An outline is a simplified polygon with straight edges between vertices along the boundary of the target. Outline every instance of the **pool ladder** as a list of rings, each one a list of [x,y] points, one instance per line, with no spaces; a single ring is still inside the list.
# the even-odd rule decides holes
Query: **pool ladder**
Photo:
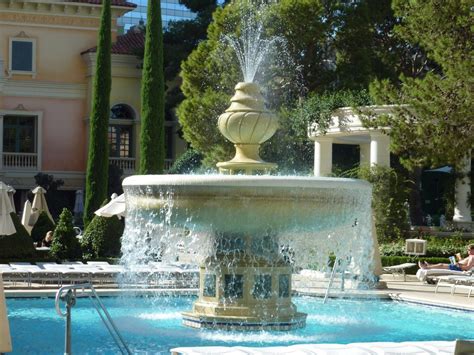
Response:
[[[56,311],[61,317],[66,318],[65,339],[65,350],[64,354],[69,355],[71,354],[71,312],[72,308],[76,303],[77,291],[80,291],[84,295],[88,296],[107,329],[120,350],[121,354],[132,354],[111,317],[105,306],[101,300],[92,284],[88,283],[83,284],[67,285],[62,287],[57,291],[55,299],[55,305]],[[60,301],[66,302],[66,312],[63,313],[60,306]],[[89,289],[89,293],[85,291]]]
[[[323,303],[325,304],[326,303],[329,296],[329,293],[333,283],[336,274],[336,270],[339,265],[341,272],[341,291],[345,291],[344,290],[346,268],[350,261],[350,258],[346,258],[346,260],[342,260],[336,257],[331,273],[327,289],[326,290],[324,299]]]

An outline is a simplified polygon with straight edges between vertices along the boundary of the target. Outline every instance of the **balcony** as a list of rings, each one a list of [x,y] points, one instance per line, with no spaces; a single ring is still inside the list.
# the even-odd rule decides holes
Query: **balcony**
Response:
[[[4,170],[12,170],[33,171],[39,171],[38,162],[38,153],[12,153],[4,152],[0,155],[2,155],[1,162],[2,166],[0,167]]]
[[[109,160],[110,164],[112,164],[118,167],[123,171],[124,175],[128,175],[136,173],[136,158],[122,158],[110,157]],[[164,168],[165,172],[170,169],[174,162],[174,160],[172,159],[165,159],[165,161]]]
[[[134,158],[124,158],[110,157],[109,159],[109,163],[118,167],[122,170],[125,175],[129,175],[135,173],[136,169],[136,159]]]

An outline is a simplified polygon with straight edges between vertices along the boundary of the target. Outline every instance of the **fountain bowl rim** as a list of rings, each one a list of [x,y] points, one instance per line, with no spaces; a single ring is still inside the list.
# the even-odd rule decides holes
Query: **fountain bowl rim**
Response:
[[[170,174],[166,175],[133,175],[125,178],[122,184],[124,187],[143,186],[153,186],[157,185],[168,186],[181,186],[185,187],[196,186],[223,187],[236,187],[295,188],[329,188],[352,189],[355,187],[371,190],[372,186],[369,182],[363,180],[344,178],[316,177],[296,176],[276,176],[264,175],[260,176],[238,175],[179,175]]]

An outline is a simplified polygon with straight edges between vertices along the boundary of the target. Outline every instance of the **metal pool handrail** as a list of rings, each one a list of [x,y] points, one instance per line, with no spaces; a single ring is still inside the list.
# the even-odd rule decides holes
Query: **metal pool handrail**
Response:
[[[119,348],[122,354],[132,354],[132,353],[126,344],[105,306],[100,299],[93,285],[89,283],[84,283],[86,284],[67,285],[60,288],[57,292],[55,298],[55,309],[59,316],[66,318],[65,341],[65,350],[64,354],[71,355],[71,310],[76,302],[76,295],[78,289],[83,295],[87,295],[113,339]],[[66,304],[66,312],[63,313],[60,306],[60,301],[64,301]],[[87,288],[91,292],[84,292]]]

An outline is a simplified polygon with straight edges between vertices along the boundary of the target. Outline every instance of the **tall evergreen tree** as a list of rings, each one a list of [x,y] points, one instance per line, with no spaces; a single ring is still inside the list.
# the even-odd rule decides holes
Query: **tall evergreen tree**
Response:
[[[86,189],[84,215],[84,224],[86,227],[93,217],[94,211],[98,209],[107,197],[108,167],[109,150],[108,143],[108,127],[110,112],[111,68],[111,0],[102,0],[103,5],[99,33],[96,61],[96,69],[93,84],[93,88],[92,111],[90,121],[89,147],[86,177]]]
[[[148,2],[146,33],[144,59],[142,75],[141,102],[141,122],[140,157],[140,174],[162,173],[164,166],[165,151],[164,138],[164,83],[163,60],[163,39],[160,1],[150,0]]]
[[[462,165],[466,154],[474,145],[474,122],[472,118],[472,109],[474,88],[472,59],[474,54],[472,5],[467,1],[457,1],[429,0],[423,2],[394,0],[392,5],[401,23],[394,28],[398,36],[424,50],[428,58],[434,62],[431,69],[422,77],[409,77],[401,74],[398,83],[393,84],[387,81],[377,82],[372,89],[380,101],[407,105],[400,107],[394,116],[382,117],[374,122],[380,126],[391,126],[392,147],[400,156],[405,166],[412,168],[419,166],[436,166],[448,164],[458,168]]]

